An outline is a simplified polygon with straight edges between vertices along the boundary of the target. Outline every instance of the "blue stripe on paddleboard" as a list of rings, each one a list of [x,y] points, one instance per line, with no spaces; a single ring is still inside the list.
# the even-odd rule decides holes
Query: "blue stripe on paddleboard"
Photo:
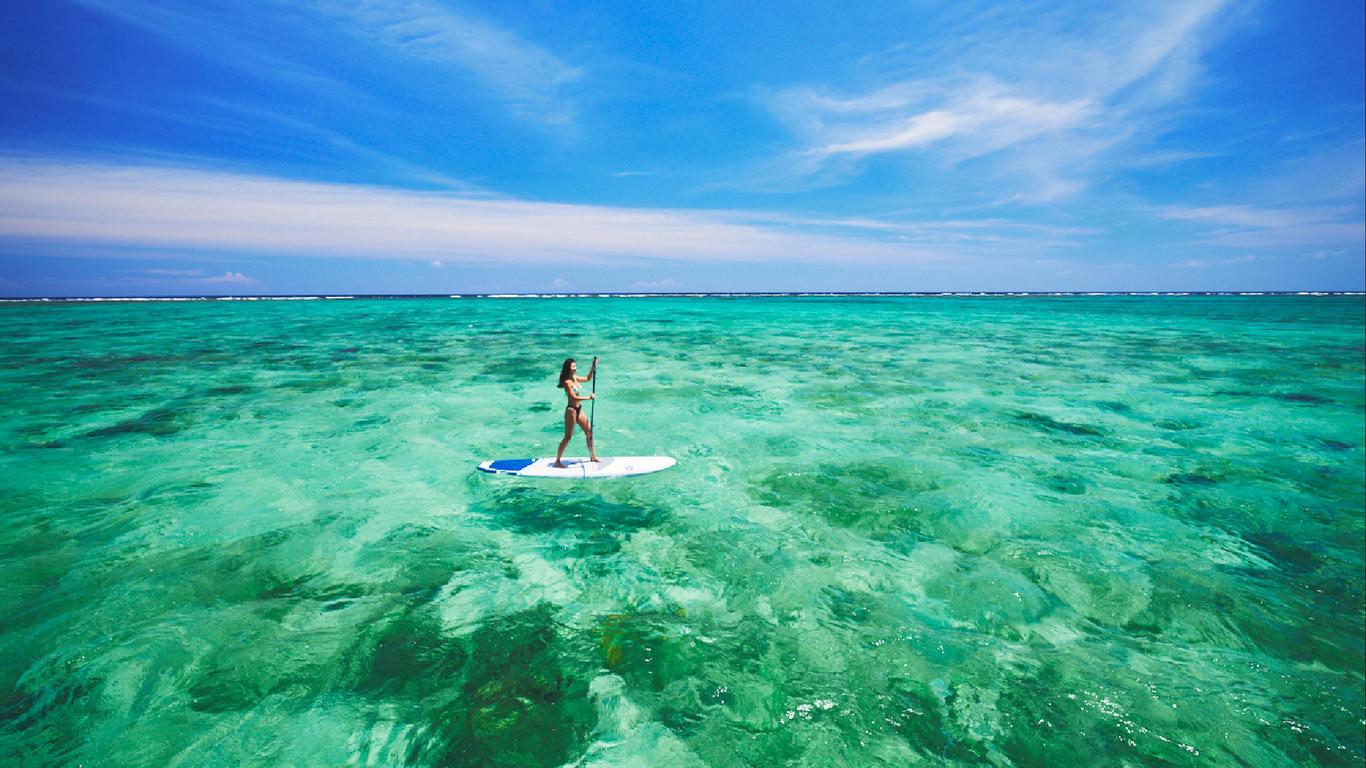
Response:
[[[492,461],[486,471],[493,472],[517,472],[522,470],[534,463],[535,459],[504,459]]]

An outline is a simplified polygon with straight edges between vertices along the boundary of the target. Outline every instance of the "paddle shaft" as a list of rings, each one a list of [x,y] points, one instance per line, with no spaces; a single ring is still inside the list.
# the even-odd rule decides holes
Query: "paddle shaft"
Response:
[[[594,399],[590,401],[590,430],[594,429],[595,417],[595,408],[596,400]],[[598,376],[596,372],[596,366],[597,362],[595,358],[593,367],[592,390],[591,390],[594,395],[596,394],[596,387]]]

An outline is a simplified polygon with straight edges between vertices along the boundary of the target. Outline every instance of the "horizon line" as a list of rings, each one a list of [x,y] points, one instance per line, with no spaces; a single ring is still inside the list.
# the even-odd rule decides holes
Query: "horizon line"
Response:
[[[627,291],[430,293],[326,294],[204,294],[105,296],[32,296],[0,297],[0,303],[47,303],[242,301],[419,299],[564,299],[587,298],[773,298],[834,297],[838,298],[879,297],[940,298],[1121,297],[1203,297],[1366,296],[1366,291],[1349,290],[1302,291],[1213,291],[1190,290],[1186,291],[692,291],[658,292]]]

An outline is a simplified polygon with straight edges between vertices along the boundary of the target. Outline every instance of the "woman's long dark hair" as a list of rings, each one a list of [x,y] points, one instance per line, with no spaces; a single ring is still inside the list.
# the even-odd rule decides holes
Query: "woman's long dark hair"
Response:
[[[564,388],[564,382],[571,377],[570,365],[575,362],[573,358],[567,358],[564,362],[557,383],[557,387]]]

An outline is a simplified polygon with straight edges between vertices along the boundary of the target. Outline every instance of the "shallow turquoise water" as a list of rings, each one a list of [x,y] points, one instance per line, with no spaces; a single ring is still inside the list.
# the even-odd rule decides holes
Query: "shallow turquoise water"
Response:
[[[564,765],[1360,765],[1365,756],[1363,575],[1364,302],[1361,297],[1233,297],[392,300],[0,305],[0,755],[7,765]],[[553,381],[563,356],[603,357],[596,418],[603,455],[671,454],[680,465],[654,477],[564,484],[478,475],[479,459],[553,454],[563,406]]]

